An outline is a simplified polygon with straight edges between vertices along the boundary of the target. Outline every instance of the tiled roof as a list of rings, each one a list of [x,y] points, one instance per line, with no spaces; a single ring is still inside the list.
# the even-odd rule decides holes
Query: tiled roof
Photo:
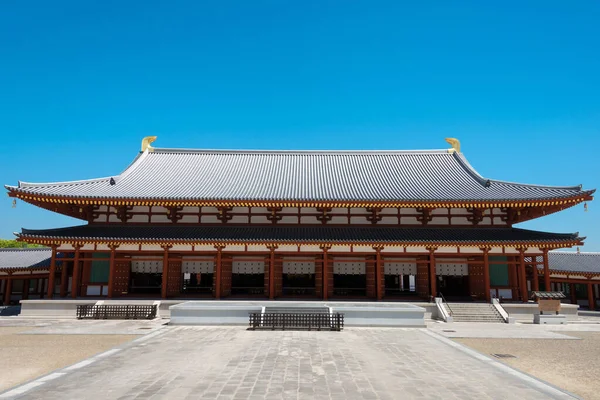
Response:
[[[50,261],[52,250],[48,248],[6,248],[4,249],[0,249],[0,270],[15,269],[47,269],[50,265]]]
[[[600,274],[600,252],[583,252],[579,253],[575,252],[559,251],[553,251],[548,253],[548,262],[550,270],[568,272]]]
[[[500,244],[515,243],[549,243],[554,242],[559,243],[572,242],[582,240],[575,234],[561,234],[533,231],[514,228],[426,228],[363,227],[295,226],[217,226],[121,225],[87,225],[45,230],[33,230],[23,229],[20,236],[24,238],[54,238],[66,240],[88,239],[93,241],[116,242],[120,241],[161,242],[166,241],[208,243],[231,242],[266,243],[361,243],[370,244],[399,243],[403,244],[420,243],[442,244],[447,243],[472,243],[477,244],[496,243]]]
[[[99,179],[41,184],[20,182],[18,187],[6,186],[9,190],[29,194],[78,198],[101,198],[139,200],[216,201],[281,201],[300,202],[304,201],[327,202],[345,201],[349,202],[448,201],[509,201],[558,199],[590,194],[594,191],[583,191],[581,186],[557,187],[519,184],[483,178],[469,164],[462,154],[445,150],[415,151],[242,151],[157,149],[140,154],[122,174]]]

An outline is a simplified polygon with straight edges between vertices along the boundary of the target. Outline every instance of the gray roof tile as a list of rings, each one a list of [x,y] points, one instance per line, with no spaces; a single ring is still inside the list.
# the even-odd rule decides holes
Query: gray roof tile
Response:
[[[95,198],[115,198],[149,200],[234,201],[238,200],[257,201],[375,201],[379,202],[418,201],[510,201],[564,198],[593,192],[585,192],[579,187],[555,187],[520,184],[482,178],[469,164],[462,154],[443,150],[421,151],[238,151],[155,149],[154,151],[141,153],[124,172],[114,177],[114,185],[110,184],[111,177],[89,180],[41,184],[20,182],[18,188],[7,186],[9,190],[41,195]]]
[[[549,255],[548,263],[551,270],[557,271],[600,274],[600,253],[596,252],[582,252],[582,253],[562,251],[553,251],[548,253]]]
[[[46,237],[75,240],[82,239],[105,241],[135,240],[157,242],[165,241],[198,242],[247,242],[270,243],[363,243],[367,244],[394,243],[408,244],[415,243],[502,243],[570,242],[581,239],[575,234],[562,234],[533,231],[515,228],[408,228],[359,226],[353,227],[305,226],[218,226],[124,225],[87,225],[45,230],[35,230],[23,229],[21,236],[25,238]]]
[[[4,249],[0,249],[0,269],[6,270],[9,269],[24,269],[28,268],[35,269],[37,268],[42,269],[47,269],[50,265],[50,261],[52,250],[48,248],[6,248]]]

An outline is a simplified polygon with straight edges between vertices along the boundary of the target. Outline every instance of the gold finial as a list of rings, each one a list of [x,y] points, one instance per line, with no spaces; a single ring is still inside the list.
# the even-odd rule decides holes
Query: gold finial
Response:
[[[153,150],[153,148],[150,144],[154,142],[157,138],[157,136],[146,136],[148,137],[144,137],[141,144],[141,151],[143,152],[147,150],[150,152],[154,151]]]
[[[449,149],[450,154],[451,153],[456,152],[460,153],[460,142],[458,139],[454,138],[445,138],[445,141],[451,145],[453,149]]]

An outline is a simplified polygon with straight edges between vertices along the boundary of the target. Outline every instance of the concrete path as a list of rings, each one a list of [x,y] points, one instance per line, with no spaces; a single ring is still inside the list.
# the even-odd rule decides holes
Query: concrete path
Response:
[[[339,332],[253,332],[237,327],[166,327],[131,344],[53,374],[22,393],[23,399],[67,398],[76,399],[366,399],[508,399],[572,398],[566,394],[486,357],[482,356],[427,329],[384,329],[354,328]]]

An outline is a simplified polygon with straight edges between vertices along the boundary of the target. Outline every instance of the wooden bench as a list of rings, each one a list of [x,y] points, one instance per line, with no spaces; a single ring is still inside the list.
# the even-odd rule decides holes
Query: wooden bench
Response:
[[[152,319],[156,318],[158,305],[78,305],[76,311],[77,319]]]

